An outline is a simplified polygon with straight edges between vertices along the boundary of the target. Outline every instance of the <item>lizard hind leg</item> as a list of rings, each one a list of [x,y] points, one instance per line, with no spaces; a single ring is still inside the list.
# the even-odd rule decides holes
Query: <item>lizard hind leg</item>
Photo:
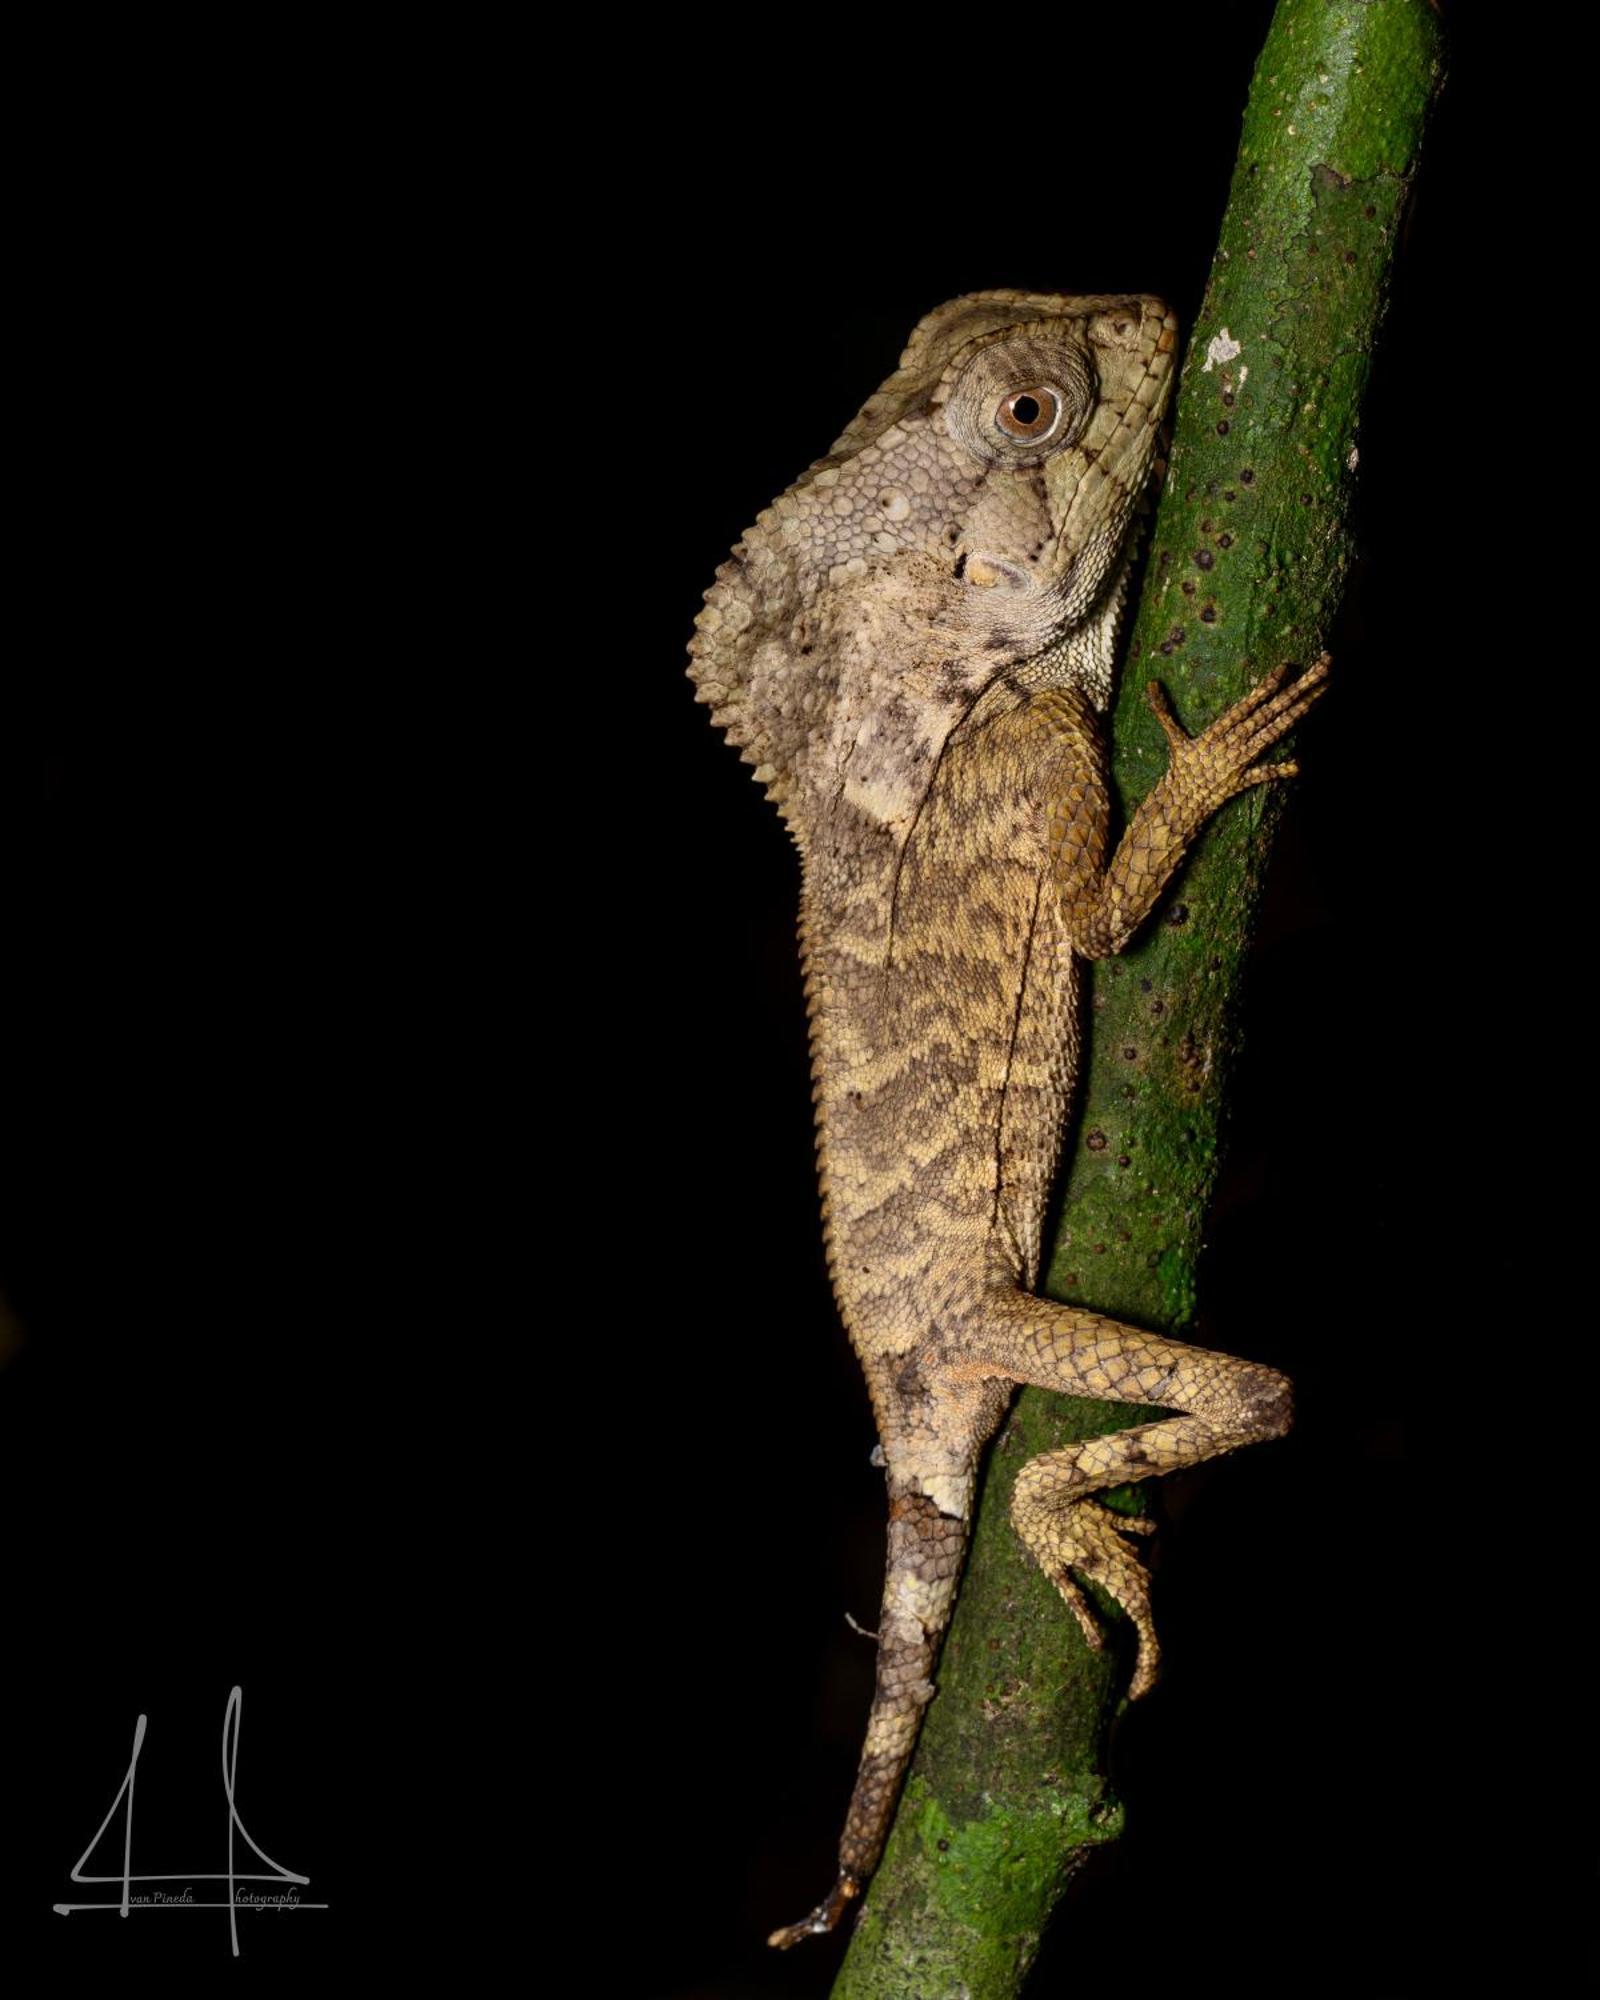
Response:
[[[982,1359],[968,1362],[1014,1380],[1082,1396],[1171,1409],[1179,1414],[1096,1437],[1032,1460],[1021,1472],[1013,1492],[1012,1515],[1019,1537],[1070,1607],[1091,1647],[1101,1643],[1092,1613],[1073,1573],[1096,1583],[1126,1610],[1137,1635],[1139,1653],[1128,1695],[1136,1699],[1154,1684],[1160,1654],[1150,1607],[1149,1575],[1126,1536],[1150,1531],[1150,1522],[1113,1513],[1090,1496],[1107,1488],[1176,1470],[1286,1432],[1290,1424],[1291,1388],[1287,1378],[1267,1367],[1178,1342],[1080,1309],[1008,1291],[981,1338]]]

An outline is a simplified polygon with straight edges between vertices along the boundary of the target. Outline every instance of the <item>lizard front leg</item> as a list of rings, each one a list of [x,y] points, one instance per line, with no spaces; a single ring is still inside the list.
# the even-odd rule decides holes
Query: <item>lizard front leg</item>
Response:
[[[969,1357],[951,1371],[958,1381],[992,1375],[1080,1396],[1175,1409],[1179,1415],[1099,1437],[1032,1459],[1015,1482],[1012,1519],[1023,1543],[1072,1609],[1089,1644],[1098,1649],[1102,1638],[1072,1571],[1094,1580],[1127,1611],[1138,1636],[1138,1656],[1129,1694],[1136,1699],[1154,1683],[1160,1653],[1149,1605],[1149,1576],[1123,1535],[1149,1531],[1150,1522],[1114,1514],[1089,1497],[1107,1488],[1160,1475],[1284,1433],[1291,1421],[1292,1389],[1288,1379],[1271,1368],[1170,1340],[1090,1312],[1010,1291],[995,1295],[987,1326],[963,1345]]]
[[[1289,668],[1281,664],[1196,737],[1191,738],[1174,719],[1159,683],[1150,682],[1146,696],[1168,740],[1168,768],[1135,810],[1109,865],[1102,867],[1104,835],[1096,814],[1083,811],[1078,787],[1068,784],[1051,803],[1049,829],[1050,858],[1075,951],[1090,960],[1120,953],[1147,916],[1202,825],[1226,800],[1255,785],[1296,775],[1294,761],[1259,762],[1324,691],[1331,661],[1324,653],[1295,682],[1284,685]]]

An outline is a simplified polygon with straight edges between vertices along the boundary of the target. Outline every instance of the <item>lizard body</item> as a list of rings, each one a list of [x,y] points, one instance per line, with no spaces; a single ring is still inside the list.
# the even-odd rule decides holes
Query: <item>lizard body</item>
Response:
[[[829,1276],[872,1397],[889,1491],[889,1544],[874,1701],[832,1891],[809,1917],[774,1934],[779,1946],[833,1926],[875,1868],[927,1700],[967,1545],[980,1455],[1020,1382],[1165,1408],[1175,1415],[1034,1459],[1019,1478],[1012,1513],[1022,1539],[1096,1646],[1101,1639],[1072,1571],[1100,1583],[1131,1615],[1140,1645],[1131,1694],[1150,1686],[1158,1657],[1145,1572],[1124,1536],[1150,1524],[1108,1514],[1092,1493],[1217,1454],[1288,1428],[1289,1383],[1273,1371],[1034,1297],[1047,1202],[1080,1063],[1079,963],[1125,946],[1210,812],[1239,790],[1293,770],[1258,760],[1320,693],[1325,660],[1288,686],[1280,668],[1195,739],[1180,730],[1152,685],[1171,760],[1113,850],[1103,731],[1137,503],[1148,480],[1174,368],[1176,323],[1158,299],[996,292],[951,301],[920,322],[895,373],[838,440],[747,532],[707,593],[690,652],[695,687],[782,811],[803,857],[802,929]]]

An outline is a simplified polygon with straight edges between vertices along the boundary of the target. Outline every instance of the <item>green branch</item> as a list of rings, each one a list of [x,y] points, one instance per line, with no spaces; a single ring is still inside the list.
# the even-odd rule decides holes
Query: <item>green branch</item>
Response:
[[[1146,680],[1162,679],[1187,727],[1198,730],[1279,660],[1309,663],[1328,634],[1347,568],[1359,415],[1400,219],[1428,111],[1442,82],[1441,31],[1424,0],[1280,0],[1253,82],[1219,247],[1181,378],[1175,439],[1114,721],[1114,771],[1125,809],[1146,792],[1164,766],[1164,742],[1142,699]],[[1025,1391],[991,1455],[970,1562],[931,1706],[891,1840],[835,1989],[836,2000],[1017,1994],[1066,1881],[1094,1846],[1116,1836],[1121,1816],[1102,1769],[1106,1729],[1127,1677],[1126,1648],[1090,1653],[1057,1595],[1022,1550],[1008,1521],[1011,1486],[1020,1467],[1040,1451],[1147,1419],[1143,1411]],[[1124,958],[1095,965],[1089,1063],[1061,1220],[1044,1287],[1055,1297],[1177,1334],[1192,1321],[1204,1219],[1216,1174],[1221,1097],[1233,1050],[1232,1009],[1282,787],[1258,787],[1230,805],[1203,836],[1143,942]],[[1124,1621],[1100,1598],[1109,1628]]]

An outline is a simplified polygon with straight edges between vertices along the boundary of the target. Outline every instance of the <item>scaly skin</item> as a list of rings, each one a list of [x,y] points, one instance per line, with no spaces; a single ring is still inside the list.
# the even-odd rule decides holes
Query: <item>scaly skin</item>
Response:
[[[967,1545],[979,1458],[1019,1382],[1173,1410],[1177,1415],[1035,1459],[1016,1485],[1014,1525],[1093,1643],[1101,1643],[1075,1574],[1096,1581],[1126,1608],[1140,1638],[1132,1695],[1151,1684],[1158,1658],[1145,1571],[1124,1536],[1149,1524],[1107,1514],[1092,1494],[1281,1433],[1289,1423],[1289,1383],[1270,1370],[1033,1297],[1050,1186],[1079,1067],[1078,962],[1123,949],[1211,812],[1241,789],[1293,771],[1260,759],[1322,691],[1324,659],[1291,685],[1280,668],[1194,740],[1180,731],[1152,683],[1172,761],[1112,851],[1103,729],[1135,507],[1149,476],[1176,351],[1176,324],[1159,300],[993,292],[950,303],[920,322],[898,369],[833,448],[756,521],[708,591],[691,651],[696,688],[780,807],[803,854],[802,922],[826,1237],[834,1292],[868,1381],[888,1477],[890,1528],[876,1690],[832,1892],[807,1918],[772,1935],[779,1947],[833,1927],[876,1866],[926,1702]]]

